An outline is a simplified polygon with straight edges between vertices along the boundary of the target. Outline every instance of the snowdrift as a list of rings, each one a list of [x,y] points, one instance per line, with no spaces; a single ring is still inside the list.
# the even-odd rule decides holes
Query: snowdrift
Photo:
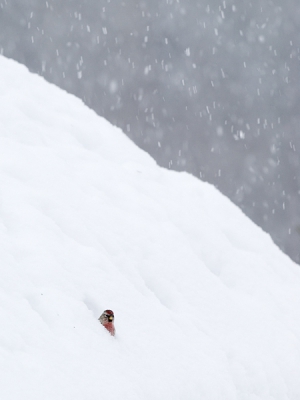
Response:
[[[21,65],[0,57],[0,316],[0,397],[5,400],[41,400],[150,399],[215,400],[300,399],[300,269],[273,244],[269,236],[256,226],[235,206],[212,186],[184,173],[177,173],[159,168],[149,156],[134,145],[123,133],[83,105],[81,101],[30,73]],[[115,311],[116,336],[112,338],[96,319],[106,307]]]

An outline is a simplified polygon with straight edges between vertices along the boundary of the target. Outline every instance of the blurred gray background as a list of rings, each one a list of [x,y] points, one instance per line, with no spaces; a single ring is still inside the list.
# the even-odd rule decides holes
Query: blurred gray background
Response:
[[[135,143],[153,156],[159,164],[167,168],[187,171],[217,187],[234,202],[257,224],[267,231],[282,250],[299,264],[300,218],[300,129],[299,103],[300,98],[300,0],[234,0],[134,0],[0,0],[0,50],[2,54],[23,63],[32,71],[79,97],[99,114],[121,128]]]

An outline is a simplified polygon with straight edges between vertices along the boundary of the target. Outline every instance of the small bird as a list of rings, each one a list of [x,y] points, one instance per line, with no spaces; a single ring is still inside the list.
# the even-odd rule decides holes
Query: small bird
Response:
[[[114,319],[114,315],[113,311],[109,310],[105,310],[98,319],[103,326],[109,331],[112,336],[116,335],[115,334]]]

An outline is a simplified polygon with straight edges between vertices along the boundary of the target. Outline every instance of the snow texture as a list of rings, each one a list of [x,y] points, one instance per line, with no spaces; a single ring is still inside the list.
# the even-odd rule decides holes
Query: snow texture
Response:
[[[300,272],[298,267],[274,245],[269,236],[256,226],[235,206],[212,186],[184,173],[173,172],[158,167],[149,155],[139,149],[118,129],[86,107],[81,101],[27,71],[25,67],[1,57],[0,62],[0,296],[0,393],[3,400],[84,400],[105,399],[259,400],[300,400]],[[116,337],[111,337],[96,318],[107,308],[115,312]]]

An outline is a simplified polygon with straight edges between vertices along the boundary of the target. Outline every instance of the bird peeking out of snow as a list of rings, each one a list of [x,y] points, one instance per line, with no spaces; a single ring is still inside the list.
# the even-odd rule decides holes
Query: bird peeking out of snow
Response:
[[[109,331],[112,336],[116,335],[115,334],[114,319],[114,315],[113,311],[109,310],[105,310],[98,319],[103,326]]]

